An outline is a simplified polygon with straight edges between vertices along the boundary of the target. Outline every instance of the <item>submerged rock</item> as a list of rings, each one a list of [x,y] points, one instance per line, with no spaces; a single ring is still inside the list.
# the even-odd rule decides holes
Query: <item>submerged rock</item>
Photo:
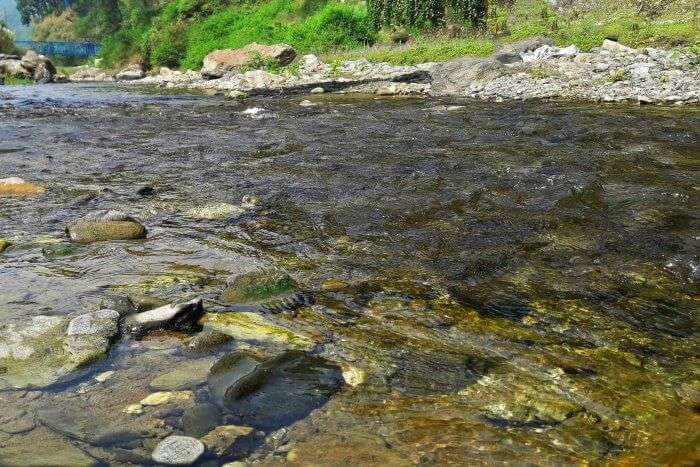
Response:
[[[2,239],[0,239],[0,253],[4,252],[4,251],[12,245],[12,243],[6,240]]]
[[[217,220],[234,219],[239,217],[246,213],[246,211],[243,207],[227,203],[213,203],[201,207],[193,208],[185,212],[185,216],[193,219],[210,220]]]
[[[343,386],[343,377],[339,367],[321,358],[311,357],[300,351],[291,351],[261,362],[246,352],[237,352],[223,357],[212,369],[209,381],[211,393],[218,403],[227,409],[236,423],[267,431],[276,429],[306,417],[309,413],[325,404],[331,396]]]
[[[187,344],[187,349],[193,352],[204,352],[225,344],[233,340],[233,338],[227,334],[212,330],[204,330],[193,337]]]
[[[176,364],[176,368],[155,378],[150,382],[149,387],[155,390],[180,390],[193,388],[206,382],[210,370],[214,362],[212,359],[200,359],[190,361],[180,362]]]
[[[312,339],[274,324],[262,316],[248,312],[238,312],[234,313],[208,313],[203,316],[200,323],[207,328],[229,335],[235,340],[255,344],[266,344],[272,346],[279,346],[304,350],[310,350],[315,344]]]
[[[275,313],[286,311],[293,311],[298,308],[312,304],[311,297],[300,292],[296,283],[287,273],[275,270],[264,270],[251,272],[237,276],[231,281],[223,293],[222,297],[224,301],[234,304],[234,309],[242,311],[259,311]]]
[[[74,224],[67,227],[66,231],[71,241],[79,243],[89,243],[102,241],[142,239],[146,237],[147,231],[145,227],[136,218],[119,211],[97,211],[86,216]]]
[[[215,405],[208,403],[194,405],[186,409],[182,417],[182,427],[185,434],[189,436],[200,437],[212,430],[219,424],[220,415],[220,411]]]
[[[138,403],[142,406],[155,406],[173,403],[188,403],[194,400],[194,394],[190,391],[158,391],[160,392],[155,392],[146,397]]]
[[[196,299],[185,303],[165,306],[147,311],[130,315],[125,318],[123,325],[124,332],[136,337],[140,337],[151,331],[159,329],[185,331],[190,331],[196,329],[198,321],[204,312],[202,299]]]
[[[194,438],[174,435],[166,438],[158,444],[152,454],[152,458],[154,462],[167,465],[190,465],[194,463],[204,454],[205,448],[202,442]]]
[[[9,177],[11,178],[0,179],[0,197],[24,197],[40,195],[44,193],[46,189],[18,177]]]
[[[200,438],[208,451],[220,457],[224,457],[231,456],[241,450],[236,447],[242,441],[250,439],[255,434],[255,430],[251,427],[232,425],[226,425],[224,426],[219,426]]]

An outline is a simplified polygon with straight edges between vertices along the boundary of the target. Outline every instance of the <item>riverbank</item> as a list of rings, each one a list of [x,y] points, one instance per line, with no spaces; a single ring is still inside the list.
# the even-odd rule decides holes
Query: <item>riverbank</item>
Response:
[[[401,95],[457,96],[489,100],[567,99],[600,102],[637,102],[643,104],[697,105],[700,101],[700,56],[687,49],[632,48],[608,39],[588,52],[581,52],[575,45],[559,49],[549,39],[535,38],[504,46],[489,58],[470,57],[439,63],[425,63],[412,66],[400,66],[363,60],[350,60],[334,65],[324,63],[314,55],[305,55],[294,69],[275,73],[262,69],[226,73],[217,79],[207,79],[203,73],[192,71],[183,72],[162,68],[155,74],[147,76],[143,70],[133,66],[115,75],[130,84],[155,85],[170,89],[187,89],[224,94],[236,98],[258,95],[334,92],[352,92],[373,93],[384,96]],[[72,80],[114,80],[100,70],[85,68],[72,76]]]

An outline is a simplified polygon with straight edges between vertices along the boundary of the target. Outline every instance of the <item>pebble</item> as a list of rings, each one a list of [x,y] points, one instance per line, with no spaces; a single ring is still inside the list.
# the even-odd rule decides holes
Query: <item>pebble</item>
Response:
[[[194,399],[194,395],[192,391],[159,391],[151,394],[139,402],[141,406],[155,406],[170,403],[176,403],[189,402]]]
[[[109,370],[111,371],[106,371],[99,374],[95,376],[95,380],[100,383],[103,383],[112,377],[115,373],[115,371]]]
[[[152,458],[154,462],[167,465],[189,465],[195,463],[204,453],[205,448],[202,442],[194,438],[174,435],[166,438],[158,444],[152,454]]]

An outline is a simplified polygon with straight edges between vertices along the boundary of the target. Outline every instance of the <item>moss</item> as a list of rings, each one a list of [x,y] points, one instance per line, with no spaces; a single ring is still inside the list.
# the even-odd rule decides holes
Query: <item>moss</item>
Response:
[[[4,252],[4,251],[12,245],[12,243],[6,240],[2,239],[0,239],[0,253]]]
[[[229,303],[248,304],[259,304],[274,301],[296,292],[297,288],[295,281],[286,273],[279,271],[257,271],[238,276],[224,292],[223,299]]]

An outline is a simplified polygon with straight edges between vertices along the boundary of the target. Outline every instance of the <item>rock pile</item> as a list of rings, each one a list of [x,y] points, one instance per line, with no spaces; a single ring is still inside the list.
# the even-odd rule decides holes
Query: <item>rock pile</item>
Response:
[[[21,57],[14,55],[0,54],[0,77],[4,76],[20,78],[31,79],[38,84],[44,84],[52,82],[56,74],[56,69],[50,60],[43,55],[37,54],[34,50],[29,50]]]

